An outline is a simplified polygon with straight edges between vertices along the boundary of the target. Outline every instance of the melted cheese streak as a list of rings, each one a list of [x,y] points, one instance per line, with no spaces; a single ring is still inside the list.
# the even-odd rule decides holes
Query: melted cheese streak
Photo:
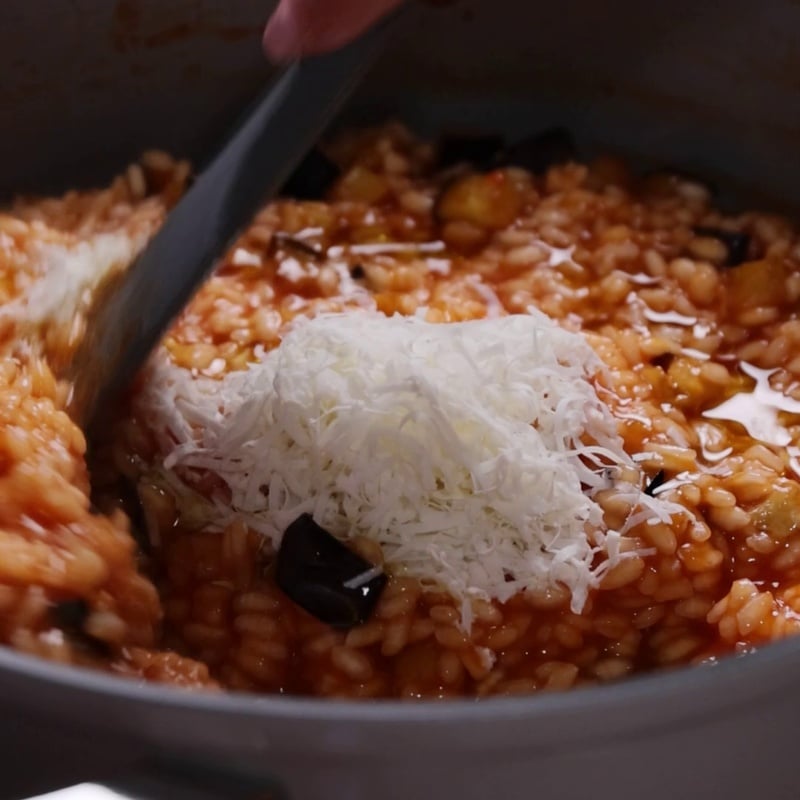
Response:
[[[598,396],[590,380],[603,366],[583,336],[565,331],[539,311],[530,314],[452,324],[429,324],[420,318],[388,317],[368,312],[323,315],[297,324],[261,362],[218,380],[194,377],[162,356],[153,363],[149,382],[135,402],[158,436],[170,484],[186,497],[204,471],[216,474],[230,491],[206,499],[205,524],[218,529],[238,517],[278,546],[284,529],[302,513],[312,513],[317,522],[343,540],[358,535],[380,542],[389,571],[418,577],[426,586],[445,587],[462,602],[462,625],[470,626],[470,597],[504,600],[525,589],[544,590],[560,583],[571,591],[572,607],[578,613],[601,574],[620,559],[620,532],[605,530],[602,511],[592,496],[608,485],[609,465],[634,466],[622,447],[611,412]],[[628,487],[639,509],[634,517],[669,520],[669,506]]]

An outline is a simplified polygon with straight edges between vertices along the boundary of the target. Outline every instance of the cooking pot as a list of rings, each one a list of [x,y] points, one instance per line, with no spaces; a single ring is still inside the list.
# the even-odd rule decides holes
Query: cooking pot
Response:
[[[597,688],[524,698],[432,703],[349,702],[186,692],[50,664],[0,649],[0,740],[3,756],[0,796],[19,797],[81,780],[122,781],[132,795],[150,799],[269,797],[297,800],[424,798],[607,798],[797,798],[800,792],[795,752],[800,715],[800,639],[708,666],[655,674]],[[800,203],[800,96],[800,5],[790,0],[662,3],[504,0],[474,0],[443,10],[417,10],[344,117],[346,122],[397,116],[424,132],[491,127],[515,136],[557,123],[570,127],[586,150],[609,147],[642,163],[678,166],[716,179],[725,202],[795,209]],[[259,30],[269,10],[261,0],[116,0],[5,0],[0,11],[0,193],[57,189],[101,180],[149,145],[202,159],[229,121],[270,76],[259,49]]]

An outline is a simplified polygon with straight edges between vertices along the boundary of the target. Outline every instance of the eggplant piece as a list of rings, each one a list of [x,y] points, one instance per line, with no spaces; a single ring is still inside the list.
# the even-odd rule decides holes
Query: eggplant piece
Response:
[[[54,624],[60,628],[71,633],[77,631],[82,631],[90,612],[88,604],[83,599],[75,599],[57,603],[51,610],[50,615]]]
[[[306,256],[314,260],[319,260],[324,254],[320,247],[309,243],[283,232],[279,232],[274,235],[273,240],[277,246],[286,249],[290,249],[301,255]]]
[[[727,252],[727,256],[722,266],[735,267],[749,260],[749,255],[751,239],[749,234],[724,230],[717,228],[700,226],[693,229],[694,236],[715,239],[723,244]]]
[[[335,199],[350,202],[362,203],[368,205],[379,203],[391,193],[391,185],[386,175],[375,171],[357,163],[346,172],[337,184],[334,195]]]
[[[526,138],[514,143],[499,156],[499,165],[522,167],[537,175],[543,175],[550,167],[578,160],[578,151],[573,138],[569,131],[562,127],[556,127]]]
[[[659,367],[666,373],[674,360],[676,354],[669,352],[665,352],[653,357],[650,362],[653,366]]]
[[[491,168],[493,162],[503,150],[505,142],[503,137],[499,135],[479,135],[444,135],[440,141],[438,149],[438,166],[443,169],[461,164],[468,164],[478,170]]]
[[[85,631],[85,625],[90,613],[90,608],[84,599],[74,599],[60,602],[51,607],[49,614],[52,624],[61,630],[71,641],[74,645],[95,656],[106,657],[110,654],[111,650],[108,644],[92,636]]]
[[[388,580],[382,570],[353,552],[314,521],[311,515],[303,514],[286,529],[278,551],[275,568],[276,581],[281,590],[294,602],[316,618],[334,628],[349,629],[368,620]]]
[[[305,158],[289,178],[281,191],[282,195],[300,200],[321,200],[333,184],[340,176],[341,172],[337,166],[321,152],[315,148]]]
[[[362,264],[358,263],[351,266],[349,271],[352,279],[358,281],[362,280],[366,278],[366,272]]]
[[[655,492],[660,486],[664,484],[666,477],[663,469],[656,473],[656,474],[648,484],[644,490],[644,494],[653,497],[655,496]]]
[[[679,188],[680,184],[693,184],[705,190],[712,198],[718,194],[718,187],[703,177],[684,169],[668,167],[646,171],[641,177],[641,188],[646,195],[658,197],[664,197],[674,195]]]
[[[437,199],[434,210],[435,217],[440,223],[457,222],[466,222],[481,228],[499,230],[512,224],[522,209],[524,202],[524,197],[519,187],[503,172],[499,170],[491,173],[469,173],[451,182],[445,186]]]
[[[739,265],[728,270],[727,291],[728,302],[732,308],[738,311],[764,306],[782,307],[793,302],[786,290],[786,282],[792,270],[781,258],[766,258],[753,261],[746,261]]]

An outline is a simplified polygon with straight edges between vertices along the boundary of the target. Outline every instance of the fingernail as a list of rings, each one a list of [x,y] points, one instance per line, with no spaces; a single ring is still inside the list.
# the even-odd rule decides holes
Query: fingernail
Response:
[[[292,12],[292,3],[282,2],[270,19],[265,30],[263,40],[264,49],[271,60],[278,62],[290,61],[299,57],[302,49],[302,40],[296,17]]]

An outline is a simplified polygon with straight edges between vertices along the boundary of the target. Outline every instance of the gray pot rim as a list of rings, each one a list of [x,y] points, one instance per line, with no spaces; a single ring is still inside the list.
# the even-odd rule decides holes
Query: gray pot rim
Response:
[[[12,676],[33,687],[42,686],[92,697],[175,711],[188,711],[214,715],[325,723],[416,725],[420,723],[459,724],[521,720],[540,723],[551,719],[596,714],[605,718],[613,729],[618,711],[633,712],[640,723],[651,724],[654,710],[664,708],[664,702],[676,701],[685,714],[706,716],[713,711],[725,713],[745,702],[759,702],[764,696],[787,691],[796,684],[795,670],[800,664],[800,636],[765,645],[756,652],[725,657],[713,664],[691,666],[638,675],[607,684],[559,692],[534,694],[528,697],[407,701],[395,700],[354,701],[252,694],[232,692],[212,693],[153,684],[73,666],[55,663],[0,647],[0,684]]]

